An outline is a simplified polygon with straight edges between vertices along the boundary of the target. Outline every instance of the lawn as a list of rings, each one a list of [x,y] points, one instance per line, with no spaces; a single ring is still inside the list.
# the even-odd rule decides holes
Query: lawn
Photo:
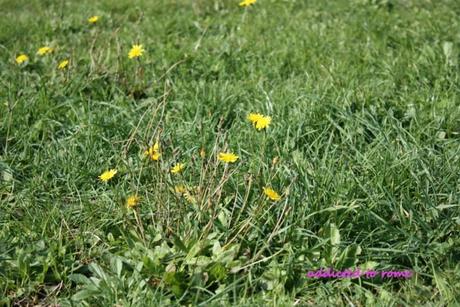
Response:
[[[238,0],[79,0],[0,0],[0,306],[345,306],[454,306],[460,304],[460,31],[460,3],[455,0],[259,0],[252,5],[240,6]],[[374,271],[376,275],[313,277],[306,274],[320,269]],[[402,278],[388,272],[411,272]]]

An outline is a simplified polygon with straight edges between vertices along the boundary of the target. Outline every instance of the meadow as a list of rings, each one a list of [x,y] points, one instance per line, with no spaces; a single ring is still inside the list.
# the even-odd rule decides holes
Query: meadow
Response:
[[[460,105],[459,100],[460,2],[453,0],[260,0],[242,6],[238,0],[120,0],[114,1],[0,0],[0,306],[451,306],[460,305]],[[327,268],[341,271],[358,269],[391,272],[411,272],[409,278],[307,278],[308,272]]]

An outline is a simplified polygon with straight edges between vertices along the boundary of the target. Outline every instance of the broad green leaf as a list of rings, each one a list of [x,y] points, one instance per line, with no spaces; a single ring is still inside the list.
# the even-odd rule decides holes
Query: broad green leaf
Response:
[[[78,292],[72,296],[72,300],[77,301],[82,301],[86,299],[94,296],[97,292],[92,291],[87,289],[85,289]]]
[[[338,229],[334,223],[331,223],[330,226],[330,236],[331,244],[334,245],[339,245],[341,241],[340,237],[340,233]]]
[[[69,279],[73,281],[78,284],[92,284],[91,280],[87,277],[85,275],[79,274],[71,274],[70,276],[69,274]]]

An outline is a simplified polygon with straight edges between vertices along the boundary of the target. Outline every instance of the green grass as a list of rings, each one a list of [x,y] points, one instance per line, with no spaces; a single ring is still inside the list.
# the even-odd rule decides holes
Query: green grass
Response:
[[[241,8],[235,0],[86,1],[1,0],[0,23],[0,305],[58,304],[62,306],[225,305],[257,306],[324,305],[377,306],[460,305],[460,117],[459,96],[460,4],[454,0],[427,1],[367,0],[342,1],[260,0],[250,8]],[[341,279],[315,280],[306,278],[306,272],[325,267],[415,271],[411,279]],[[272,123],[267,130],[256,131],[245,117],[252,111],[272,116]],[[163,153],[159,162],[147,160],[142,153],[158,139]],[[239,155],[237,163],[225,165],[216,159],[218,153],[227,149]],[[139,60],[128,60],[127,53],[134,43],[142,43],[147,51]],[[270,185],[283,196],[279,202],[268,201],[261,189]],[[134,211],[125,207],[126,197],[137,193],[142,201]],[[113,167],[119,171],[108,183],[99,182],[98,175]],[[54,53],[40,58],[35,52],[46,43],[56,48]],[[173,192],[176,185],[186,185],[195,201]],[[186,162],[186,169],[178,176],[168,172],[175,162]],[[24,52],[31,58],[26,65],[16,65],[15,57]],[[70,69],[57,70],[59,61],[69,58]],[[87,17],[101,15],[99,23],[88,25]],[[204,160],[199,156],[201,147],[207,152]]]

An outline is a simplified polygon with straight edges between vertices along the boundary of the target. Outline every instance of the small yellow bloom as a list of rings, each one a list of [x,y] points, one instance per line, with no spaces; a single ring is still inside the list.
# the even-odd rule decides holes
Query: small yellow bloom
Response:
[[[256,126],[255,126],[257,130],[265,129],[266,128],[270,125],[271,121],[271,117],[267,116],[265,116],[258,121],[257,120]]]
[[[133,45],[130,51],[129,52],[128,57],[131,59],[136,58],[142,56],[145,50],[143,49],[143,45]]]
[[[257,0],[244,0],[238,4],[240,5],[238,6],[245,7],[249,6],[251,5],[255,3],[256,3]]]
[[[258,113],[250,113],[247,117],[248,120],[252,122],[250,123],[256,124],[258,120],[259,121],[262,117],[263,119],[263,115]]]
[[[171,173],[175,174],[180,172],[185,168],[185,164],[183,163],[177,163],[173,168],[172,166]]]
[[[221,161],[228,163],[233,163],[237,161],[239,157],[236,155],[232,153],[221,153],[223,152],[219,153],[218,158]]]
[[[159,160],[161,156],[159,144],[157,141],[156,143],[143,153],[145,154],[143,155],[149,156],[152,160],[157,161]]]
[[[175,187],[175,192],[179,194],[182,194],[186,192],[187,191],[185,186],[183,185],[178,185],[176,186]]]
[[[200,150],[200,156],[203,160],[205,158],[206,154],[205,150],[206,149],[202,148]]]
[[[66,59],[66,60],[61,61],[58,66],[58,68],[62,70],[68,67],[69,63],[69,60]]]
[[[262,129],[266,128],[270,125],[271,121],[272,120],[270,116],[265,116],[261,114],[257,113],[250,113],[247,118],[255,127],[256,129],[260,131]]]
[[[50,53],[53,51],[53,48],[46,46],[39,48],[37,52],[37,54],[42,56]]]
[[[28,56],[24,54],[20,54],[20,55],[16,57],[16,62],[17,64],[21,64],[29,60],[29,57]]]
[[[152,160],[157,161],[160,159],[161,155],[159,152],[155,152],[151,154],[150,157]]]
[[[126,203],[126,207],[129,209],[133,208],[137,206],[140,200],[140,198],[136,195],[132,195],[128,197]]]
[[[114,177],[117,172],[117,170],[115,169],[110,169],[112,170],[108,170],[102,173],[99,177],[101,181],[106,182],[112,178]]]
[[[277,192],[272,189],[268,187],[264,187],[263,190],[265,194],[270,200],[277,201],[281,199],[281,197]]]
[[[101,18],[98,16],[93,16],[89,18],[88,17],[88,22],[92,24],[96,23]]]

